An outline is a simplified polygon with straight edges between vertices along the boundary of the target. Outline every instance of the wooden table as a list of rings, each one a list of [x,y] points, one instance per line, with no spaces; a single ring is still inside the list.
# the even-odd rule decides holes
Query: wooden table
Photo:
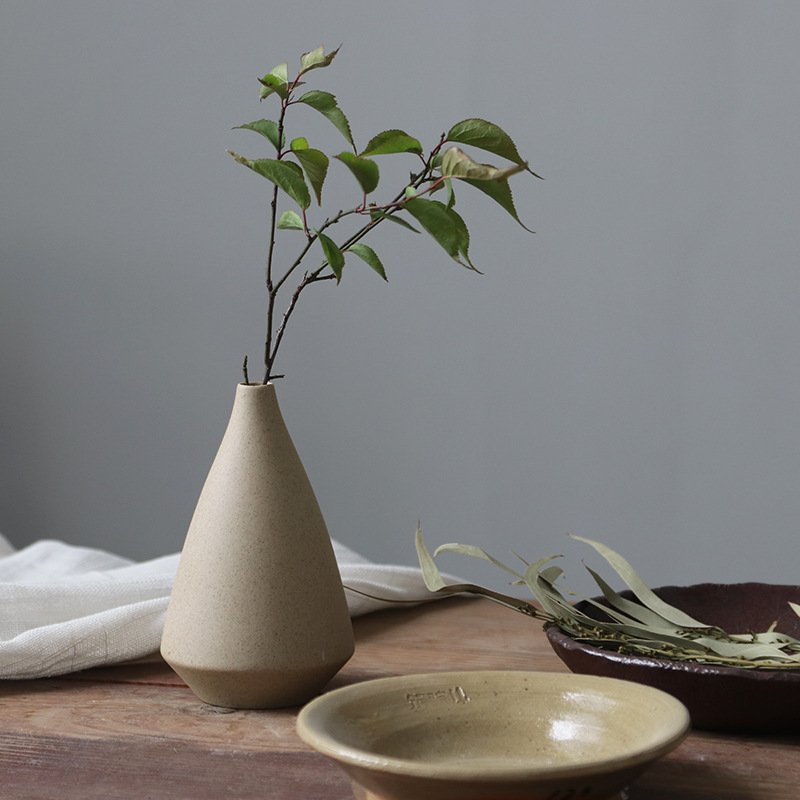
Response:
[[[296,709],[273,711],[232,711],[203,705],[163,661],[96,669],[55,679],[0,682],[0,797],[4,800],[128,800],[212,800],[264,798],[271,800],[352,800],[348,779],[335,764],[307,747],[295,734]],[[565,669],[552,652],[537,622],[485,600],[472,598],[452,598],[417,607],[375,613],[355,620],[357,653],[330,686],[397,674],[458,669],[506,669],[560,671]],[[629,800],[797,800],[800,796],[800,738],[738,737],[697,732],[630,786]]]

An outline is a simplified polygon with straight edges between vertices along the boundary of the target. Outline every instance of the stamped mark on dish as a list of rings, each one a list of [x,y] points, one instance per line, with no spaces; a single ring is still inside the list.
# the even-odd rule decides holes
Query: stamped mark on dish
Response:
[[[428,692],[406,692],[406,699],[412,710],[417,711],[421,710],[427,705],[432,703],[456,705],[470,703],[470,697],[464,688],[460,686],[456,686]]]

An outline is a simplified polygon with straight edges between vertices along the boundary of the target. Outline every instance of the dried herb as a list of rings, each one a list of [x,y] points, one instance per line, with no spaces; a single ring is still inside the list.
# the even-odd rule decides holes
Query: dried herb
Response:
[[[605,603],[581,596],[557,584],[564,573],[553,561],[562,556],[549,556],[530,563],[519,557],[525,568],[518,571],[505,565],[478,547],[454,543],[441,545],[430,555],[418,527],[416,537],[417,553],[428,590],[444,594],[476,594],[538,619],[557,626],[575,639],[615,651],[652,657],[753,669],[800,669],[800,640],[775,630],[775,623],[763,633],[728,633],[720,628],[695,619],[658,597],[623,557],[601,543],[579,537],[572,537],[593,547],[609,564],[632,592],[636,600],[621,597],[595,570],[586,567],[602,593]],[[472,584],[446,584],[433,560],[442,552],[452,552],[488,561],[513,576],[512,585],[527,585],[538,604],[506,595]],[[601,621],[579,610],[565,595],[583,600],[603,611],[610,621]],[[800,616],[800,604],[790,603],[791,608]]]

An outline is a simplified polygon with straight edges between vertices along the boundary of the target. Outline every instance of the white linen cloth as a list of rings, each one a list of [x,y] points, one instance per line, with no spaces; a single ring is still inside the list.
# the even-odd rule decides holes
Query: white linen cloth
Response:
[[[40,540],[18,551],[0,534],[0,679],[26,679],[54,676],[93,667],[143,658],[159,650],[164,618],[180,555],[174,554],[139,563],[98,549],[76,546],[53,540]],[[346,592],[351,617],[392,606],[392,602],[423,602],[437,597],[426,590],[419,568],[372,563],[340,543],[333,543],[344,585],[382,600],[378,600],[350,591]]]

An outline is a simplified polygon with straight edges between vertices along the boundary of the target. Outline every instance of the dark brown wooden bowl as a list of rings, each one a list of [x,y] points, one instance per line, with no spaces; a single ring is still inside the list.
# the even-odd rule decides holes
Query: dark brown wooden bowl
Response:
[[[553,649],[570,670],[576,673],[601,675],[629,680],[662,689],[682,701],[690,711],[693,728],[733,732],[768,733],[800,733],[800,669],[784,670],[757,670],[689,663],[622,654],[575,640],[554,625],[547,625],[546,632]],[[800,639],[800,619],[788,605],[788,600],[800,604],[800,587],[754,583],[735,584],[701,584],[685,587],[668,586],[655,589],[655,593],[667,602],[703,622],[721,627],[730,633],[764,632],[777,620],[778,631]],[[602,618],[602,612],[585,601],[577,604],[582,611],[596,618]],[[621,592],[622,596],[631,597],[631,592]]]

